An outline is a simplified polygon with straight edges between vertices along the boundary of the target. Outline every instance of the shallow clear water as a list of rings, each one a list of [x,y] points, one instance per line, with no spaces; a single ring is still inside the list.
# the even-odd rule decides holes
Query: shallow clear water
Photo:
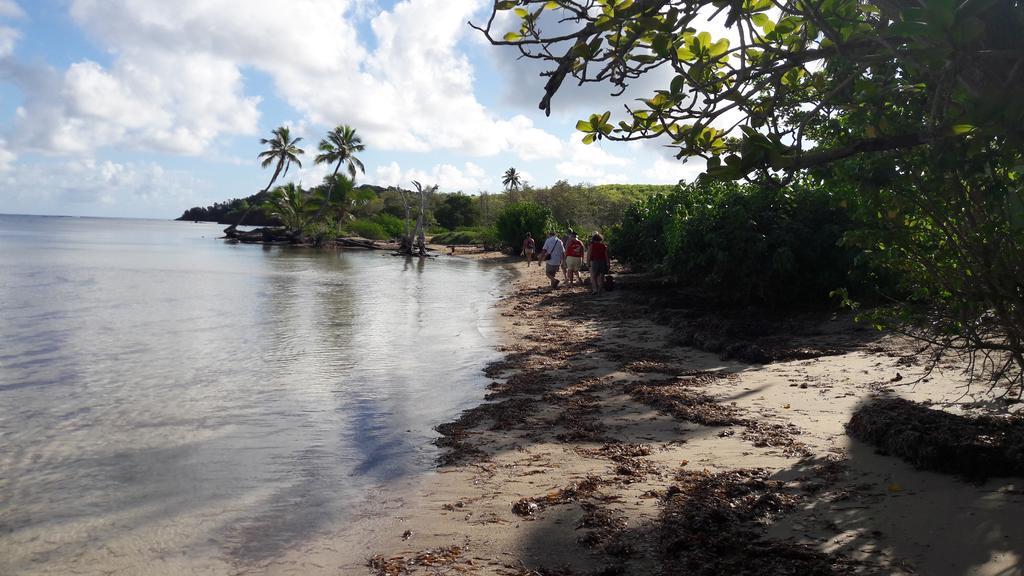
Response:
[[[480,367],[496,357],[494,303],[509,272],[487,264],[444,257],[423,262],[379,253],[234,245],[217,240],[221,226],[177,222],[0,216],[0,574],[59,573],[70,566],[90,574],[88,559],[103,547],[142,566],[172,554],[190,558],[189,566],[266,560],[341,520],[367,487],[428,469],[435,456],[431,428],[481,399],[486,382]]]

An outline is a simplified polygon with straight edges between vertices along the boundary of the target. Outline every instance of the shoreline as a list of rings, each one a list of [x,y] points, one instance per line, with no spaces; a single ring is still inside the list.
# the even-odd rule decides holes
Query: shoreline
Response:
[[[857,407],[879,395],[894,395],[960,413],[968,399],[980,404],[989,399],[981,385],[964,397],[964,377],[950,364],[912,385],[926,370],[903,339],[852,329],[844,319],[826,322],[792,343],[802,350],[820,350],[770,364],[748,364],[675,344],[677,327],[658,322],[658,314],[627,290],[593,297],[583,288],[548,289],[540,267],[526,268],[522,260],[490,254],[460,256],[516,263],[517,274],[496,312],[503,318],[503,359],[484,368],[492,382],[485,403],[440,426],[441,466],[433,472],[378,495],[344,531],[296,553],[266,573],[317,572],[316,567],[337,567],[344,574],[427,574],[442,569],[452,573],[513,575],[556,574],[750,573],[1018,575],[1024,573],[1024,496],[1020,479],[1000,478],[972,484],[950,475],[920,471],[847,436],[843,427]]]

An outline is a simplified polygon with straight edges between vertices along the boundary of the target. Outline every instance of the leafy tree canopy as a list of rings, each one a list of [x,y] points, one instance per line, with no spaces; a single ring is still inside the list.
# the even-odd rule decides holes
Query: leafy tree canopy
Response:
[[[1019,148],[1024,132],[1024,3],[1012,0],[706,0],[496,0],[486,25],[474,25],[494,44],[516,46],[523,56],[551,64],[540,107],[550,114],[553,99],[569,76],[581,83],[608,83],[621,94],[632,81],[654,72],[665,74],[667,84],[635,103],[627,103],[621,118],[613,118],[610,111],[599,112],[578,123],[586,141],[666,138],[680,155],[708,158],[708,175],[736,179],[760,171],[762,176],[821,165],[862,152],[903,149],[965,137],[998,138]],[[826,123],[832,136],[827,143],[810,140],[808,130]]]
[[[479,212],[472,197],[459,193],[446,195],[434,211],[434,217],[439,225],[449,230],[453,230],[459,227],[472,226],[476,220]]]

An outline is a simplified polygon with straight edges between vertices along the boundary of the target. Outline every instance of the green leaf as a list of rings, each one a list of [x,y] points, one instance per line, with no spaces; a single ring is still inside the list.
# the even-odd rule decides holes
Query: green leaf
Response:
[[[521,18],[525,18],[529,13],[525,8],[515,8],[514,13]]]
[[[496,3],[496,10],[508,10],[516,6],[517,2],[514,0],[504,0]]]
[[[595,134],[588,134],[581,140],[585,144],[590,144],[594,142],[596,138]]]
[[[507,42],[514,42],[522,39],[522,35],[518,33],[514,32],[508,32],[503,36],[503,40]]]
[[[751,21],[765,32],[771,32],[775,27],[774,22],[765,13],[756,13],[751,16]]]
[[[976,127],[972,125],[968,124],[958,124],[952,126],[951,130],[954,135],[961,135],[970,133],[975,131]]]
[[[583,120],[579,120],[576,125],[576,130],[584,132],[591,132],[594,130],[593,125],[589,122]]]
[[[913,36],[924,36],[930,34],[931,30],[927,24],[923,22],[911,21],[904,21],[895,24],[887,29],[890,33],[895,35],[912,37]]]
[[[686,79],[683,75],[678,75],[673,78],[670,84],[670,90],[674,95],[678,95],[682,93],[686,85]]]
[[[559,3],[554,1],[550,1],[544,4],[544,9],[553,10],[551,9],[556,9],[561,7]]]
[[[635,0],[621,0],[615,4],[614,9],[616,12],[625,10],[632,6]]]
[[[728,39],[723,38],[711,45],[709,50],[711,57],[716,57],[721,55],[725,53],[728,49],[730,44]]]
[[[774,32],[780,35],[785,35],[790,33],[797,29],[802,25],[803,21],[801,18],[790,16],[785,18],[784,18],[776,24]]]
[[[664,106],[670,100],[668,96],[663,92],[658,92],[654,97],[645,101],[649,106],[653,108],[660,108]]]
[[[670,54],[671,42],[668,35],[658,35],[652,40],[651,45],[652,50],[661,58],[667,58]]]
[[[644,64],[650,64],[658,61],[658,57],[648,54],[642,54],[640,55],[630,55],[629,60],[637,62]]]

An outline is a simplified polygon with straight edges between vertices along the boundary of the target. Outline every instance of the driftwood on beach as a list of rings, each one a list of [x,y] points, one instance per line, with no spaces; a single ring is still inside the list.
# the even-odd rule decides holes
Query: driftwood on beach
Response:
[[[344,238],[340,237],[334,239],[334,243],[344,246],[380,250],[385,249],[385,247],[376,244],[375,241],[357,238]]]
[[[295,244],[332,244],[346,247],[379,250],[387,249],[387,246],[382,246],[371,240],[360,238],[354,238],[338,237],[317,242],[312,239],[305,237],[300,233],[282,228],[274,228],[264,227],[248,231],[241,231],[231,228],[225,230],[225,239],[246,243],[278,244],[282,243]]]
[[[263,227],[248,231],[240,231],[233,227],[230,227],[224,230],[225,238],[247,243],[269,243],[284,242],[295,243],[300,241],[300,234],[281,228],[275,228]]]

